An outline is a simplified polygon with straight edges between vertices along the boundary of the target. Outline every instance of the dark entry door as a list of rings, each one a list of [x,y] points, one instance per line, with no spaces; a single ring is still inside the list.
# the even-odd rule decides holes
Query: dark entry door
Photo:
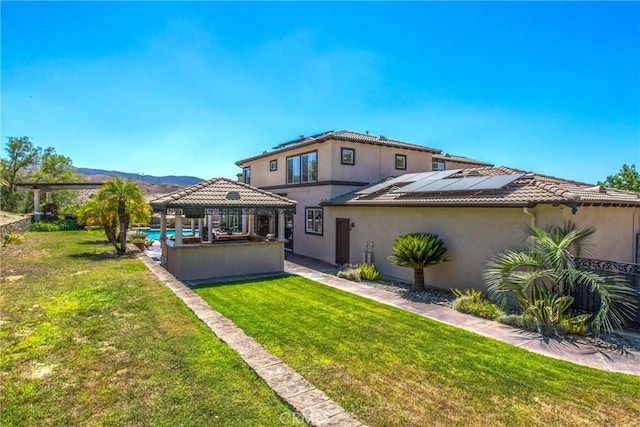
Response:
[[[349,263],[349,251],[350,229],[349,225],[351,221],[347,218],[336,218],[336,262],[339,266],[348,263]]]

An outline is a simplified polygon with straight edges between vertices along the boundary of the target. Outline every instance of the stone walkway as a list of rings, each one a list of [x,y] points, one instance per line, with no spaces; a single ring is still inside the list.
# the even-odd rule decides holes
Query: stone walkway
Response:
[[[248,336],[230,320],[214,310],[207,302],[168,272],[151,258],[143,253],[138,253],[138,257],[158,278],[163,283],[193,311],[199,319],[203,322],[223,341],[238,353],[247,364],[264,380],[275,393],[296,411],[296,415],[303,419],[311,426],[324,427],[336,426],[345,427],[359,427],[361,423],[328,397],[325,393],[318,389],[280,359],[267,351],[252,338]]]
[[[488,337],[523,348],[536,353],[586,366],[609,371],[640,375],[640,352],[632,351],[622,354],[618,351],[599,349],[592,346],[578,343],[565,339],[556,339],[522,331],[500,323],[461,313],[443,306],[407,300],[396,294],[380,289],[339,278],[326,272],[335,271],[336,267],[319,261],[293,254],[286,253],[285,271],[291,274],[299,275],[335,288],[402,309]]]

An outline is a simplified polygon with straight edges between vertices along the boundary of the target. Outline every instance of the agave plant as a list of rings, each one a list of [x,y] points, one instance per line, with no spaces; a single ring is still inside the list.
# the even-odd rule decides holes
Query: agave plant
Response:
[[[634,293],[621,276],[584,269],[576,265],[575,258],[588,247],[589,239],[596,230],[590,226],[579,230],[571,223],[563,227],[553,227],[542,229],[535,227],[528,228],[530,247],[528,251],[506,251],[494,256],[489,262],[483,278],[491,296],[505,306],[509,295],[514,293],[523,312],[534,315],[539,322],[551,324],[561,324],[568,316],[573,299],[570,295],[576,286],[585,287],[599,299],[601,305],[590,319],[590,325],[596,336],[602,331],[607,332],[622,328],[627,320],[631,318],[635,309]],[[587,320],[583,317],[574,320]]]
[[[424,270],[426,267],[447,261],[445,256],[447,249],[443,242],[437,235],[429,233],[412,233],[404,235],[398,237],[393,245],[393,254],[388,258],[391,263],[395,265],[412,268],[414,271],[414,279],[412,291],[424,291]]]

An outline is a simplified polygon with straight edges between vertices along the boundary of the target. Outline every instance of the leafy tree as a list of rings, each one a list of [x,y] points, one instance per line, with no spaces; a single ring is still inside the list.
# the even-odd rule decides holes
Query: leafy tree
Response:
[[[150,207],[145,198],[142,189],[132,181],[115,177],[110,180],[97,192],[95,197],[85,203],[79,212],[79,218],[90,225],[96,223],[103,226],[107,237],[119,253],[126,253],[126,241],[129,224],[135,222],[145,223],[149,221],[151,212]]]
[[[0,188],[0,194],[2,207],[3,211],[18,212],[20,205],[26,200],[26,195],[18,193],[15,183],[19,181],[20,176],[36,167],[41,153],[41,149],[34,146],[29,137],[9,137],[5,149],[6,158],[1,158],[2,166],[2,179],[6,181],[7,185]]]
[[[429,266],[447,261],[445,256],[447,249],[442,240],[436,235],[429,233],[412,233],[405,235],[399,236],[393,244],[393,254],[388,258],[391,263],[395,265],[411,268],[414,270],[414,279],[412,291],[424,291],[424,269]]]
[[[82,177],[73,168],[72,160],[68,157],[57,153],[53,147],[48,147],[42,153],[39,163],[39,168],[35,175],[36,181],[49,182],[82,182]],[[52,201],[55,206],[63,206],[73,201],[77,196],[77,191],[69,190],[58,190],[52,193]]]
[[[508,296],[514,293],[523,312],[530,315],[544,326],[558,324],[571,317],[570,308],[573,298],[570,294],[576,286],[584,287],[597,296],[601,305],[590,321],[590,325],[596,335],[603,331],[607,332],[621,328],[633,314],[635,303],[633,290],[625,285],[625,281],[618,275],[588,270],[577,266],[575,260],[587,247],[588,241],[595,231],[591,226],[579,230],[572,224],[568,224],[564,227],[550,227],[546,229],[531,227],[527,229],[531,249],[524,251],[508,251],[495,255],[490,261],[484,275],[484,279],[490,294],[504,306],[507,302]]]
[[[640,173],[636,169],[634,163],[630,166],[623,164],[622,168],[617,174],[608,176],[604,182],[598,182],[598,185],[603,185],[607,187],[615,188],[624,190],[640,192]]]

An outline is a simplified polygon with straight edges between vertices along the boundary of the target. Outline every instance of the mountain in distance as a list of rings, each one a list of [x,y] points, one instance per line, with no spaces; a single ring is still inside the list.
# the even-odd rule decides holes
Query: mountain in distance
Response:
[[[134,173],[130,173],[118,171],[110,171],[98,169],[84,168],[78,167],[74,169],[80,174],[88,176],[103,176],[107,177],[116,176],[126,179],[130,179],[144,183],[162,185],[169,185],[188,186],[196,184],[205,180],[200,178],[191,176],[175,176],[171,175],[167,176],[156,176]]]

